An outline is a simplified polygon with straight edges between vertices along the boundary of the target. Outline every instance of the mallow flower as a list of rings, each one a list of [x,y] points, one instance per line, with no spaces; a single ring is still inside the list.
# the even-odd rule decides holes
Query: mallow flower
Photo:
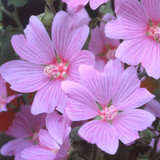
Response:
[[[109,1],[107,0],[61,0],[66,3],[69,9],[76,11],[76,12],[80,10],[89,2],[90,6],[93,10],[97,9],[101,4],[106,3]]]
[[[89,45],[89,51],[91,51],[95,56],[95,68],[101,71],[103,71],[104,67],[109,60],[112,59],[116,59],[115,54],[116,50],[120,43],[120,41],[116,39],[110,39],[105,36],[105,31],[104,33],[105,27],[105,23],[103,22],[101,22],[99,28],[98,26],[94,29],[91,32],[91,39]],[[103,18],[103,20],[107,22],[111,20],[116,18],[111,14],[106,14]]]
[[[116,9],[117,19],[111,21],[106,24],[105,32],[107,37],[115,39],[124,39],[124,40],[118,48],[116,52],[116,57],[123,61],[124,62],[130,65],[137,65],[140,63],[145,69],[148,75],[156,79],[160,78],[160,70],[156,68],[160,68],[160,1],[158,0],[140,0],[140,2],[137,0],[117,0],[116,3]]]
[[[3,145],[0,151],[2,155],[9,156],[15,156],[15,160],[23,160],[23,158],[21,156],[22,151],[26,148],[30,146],[38,144],[39,142],[38,136],[39,130],[45,126],[45,122],[46,114],[41,114],[34,116],[31,113],[31,106],[27,105],[22,105],[20,109],[20,112],[16,113],[15,118],[12,123],[12,124],[6,132],[6,134],[10,136],[16,138]]]
[[[17,97],[21,96],[21,94],[14,95],[8,96],[7,95],[7,90],[6,83],[2,76],[1,75],[0,73],[0,112],[5,111],[7,111],[7,109],[6,105],[11,102],[11,101]]]
[[[69,134],[71,130],[70,123],[70,121],[66,118],[56,112],[55,112],[48,114],[46,120],[46,124],[47,130],[41,129],[38,136],[39,138],[39,145],[33,146],[30,147],[25,149],[22,153],[22,157],[25,159],[30,160],[67,160],[68,156],[68,152],[70,149]]]
[[[128,144],[134,141],[139,138],[138,131],[142,131],[152,124],[155,119],[154,115],[147,111],[140,109],[135,109],[150,101],[154,96],[144,88],[140,88],[140,81],[137,76],[136,68],[132,66],[124,70],[123,66],[119,60],[110,60],[105,67],[104,72],[99,72],[89,65],[81,65],[79,69],[80,79],[81,77],[81,83],[78,83],[70,81],[66,81],[62,82],[62,87],[69,99],[68,106],[67,104],[66,110],[68,117],[73,121],[90,120],[83,125],[78,132],[79,136],[88,142],[88,143],[95,144],[102,150],[110,154],[115,154],[118,148],[120,139],[124,144]]]
[[[50,113],[54,111],[55,107],[62,113],[66,104],[66,98],[65,94],[61,88],[61,82],[67,79],[75,81],[79,81],[78,68],[80,64],[94,64],[94,56],[90,52],[85,50],[81,50],[87,39],[89,33],[89,29],[87,25],[84,25],[78,28],[73,22],[68,14],[63,11],[59,11],[56,15],[53,22],[52,29],[52,42],[49,36],[43,25],[40,21],[36,16],[31,16],[29,23],[24,31],[24,35],[14,35],[11,41],[13,47],[22,60],[14,60],[6,63],[0,67],[0,71],[4,79],[11,84],[11,89],[21,92],[26,92],[26,93],[38,91],[35,96],[32,106],[32,114],[46,113]]]

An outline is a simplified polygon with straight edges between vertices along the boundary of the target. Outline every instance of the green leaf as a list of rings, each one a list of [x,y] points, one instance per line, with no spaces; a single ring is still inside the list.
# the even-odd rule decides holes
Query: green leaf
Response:
[[[21,7],[27,4],[28,2],[28,0],[8,0],[8,6],[13,5],[16,7]]]
[[[150,130],[146,129],[147,130],[143,130],[140,134],[140,138],[141,137],[140,141],[142,144],[146,144],[146,145],[151,143],[153,135],[153,134]]]
[[[6,62],[17,58],[17,56],[14,51],[11,44],[11,38],[13,35],[22,33],[22,30],[21,30],[17,28],[15,28],[11,26],[7,26],[7,28],[5,28],[4,32],[2,36],[3,37],[0,37],[1,46],[0,51],[0,65],[1,65]]]
[[[3,13],[4,12],[0,11],[0,21],[2,21],[3,17]]]
[[[111,1],[110,1],[104,5],[101,6],[99,10],[101,14],[102,13],[104,15],[108,13],[113,14],[114,14],[114,13],[111,7]]]

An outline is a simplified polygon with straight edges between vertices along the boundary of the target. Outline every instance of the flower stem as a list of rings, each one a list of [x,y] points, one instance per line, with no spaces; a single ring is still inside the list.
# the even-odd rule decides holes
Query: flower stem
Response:
[[[92,146],[91,156],[91,160],[97,160],[97,147],[94,143]]]
[[[49,9],[55,16],[56,12],[56,11],[53,5],[54,1],[55,0],[46,0],[46,3],[49,8]]]
[[[14,13],[9,12],[7,9],[5,9],[4,5],[3,5],[1,0],[0,1],[0,10],[3,12],[14,21],[15,21],[15,22],[19,28],[23,29],[23,27],[18,17],[17,9],[18,8],[14,7]]]

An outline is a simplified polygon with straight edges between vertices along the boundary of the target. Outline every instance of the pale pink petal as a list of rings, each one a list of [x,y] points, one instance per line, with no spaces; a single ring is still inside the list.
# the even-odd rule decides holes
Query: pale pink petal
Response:
[[[95,99],[89,90],[80,84],[75,82],[69,81],[66,81],[62,82],[62,89],[64,90],[66,94],[69,98],[69,103],[66,108],[66,111],[69,118],[74,121],[77,121],[89,119],[95,117],[99,114],[99,110],[97,104],[96,106],[96,101]]]
[[[20,112],[19,112],[15,115],[15,119],[13,120],[12,124],[9,128],[6,133],[11,136],[15,138],[24,137],[28,137],[32,135],[31,125],[30,124],[28,120],[29,119],[26,119],[25,115]]]
[[[61,147],[60,148],[56,156],[55,160],[66,160],[68,157],[68,151],[71,150],[70,142],[69,135],[65,140]]]
[[[49,76],[48,78],[43,72],[44,72],[44,67],[39,65],[30,63],[25,61],[19,60],[13,60],[15,61],[11,61],[4,64],[0,67],[0,71],[2,75],[7,82],[11,84],[11,88],[19,92],[33,92],[38,90],[47,84],[49,80]]]
[[[117,89],[119,82],[117,82],[117,78],[120,78],[122,70],[121,67],[121,62],[118,60],[117,60],[112,63],[112,60],[105,68],[106,72],[105,74],[94,70],[93,66],[85,65],[81,65],[79,69],[80,77],[83,84],[84,85],[89,89],[91,93],[95,96],[95,100],[100,104],[106,106],[104,105],[108,104],[111,99],[115,93]]]
[[[102,72],[104,71],[104,68],[107,63],[105,58],[99,57],[97,56],[95,59],[95,69]]]
[[[80,51],[85,43],[89,34],[89,29],[87,25],[82,26],[78,28],[76,28],[72,25],[71,24],[71,19],[69,15],[65,12],[63,11],[61,11],[57,13],[54,19],[54,21],[52,27],[52,38],[56,52],[57,52],[57,54],[65,60],[69,60],[74,54]]]
[[[69,13],[69,15],[70,15],[73,22],[71,23],[76,23],[77,26],[88,25],[88,24],[90,20],[90,18],[86,10],[84,9],[86,8],[81,9],[79,12],[75,13],[74,11],[67,8],[67,13]]]
[[[140,3],[136,0],[128,0],[124,3],[122,0],[121,3],[118,8],[117,15],[118,16],[117,20],[113,20],[107,23],[106,25],[105,32],[107,37],[117,39],[128,39],[138,37],[144,35],[146,31],[148,24],[148,20],[147,16]]]
[[[140,88],[136,90],[131,93],[129,93],[131,94],[127,96],[125,100],[118,104],[116,103],[117,106],[115,107],[119,110],[128,110],[136,108],[141,106],[153,99],[155,96],[149,92],[148,91],[148,90],[144,88]],[[113,103],[114,105],[114,102]]]
[[[108,0],[90,0],[90,5],[93,10],[97,9],[101,4],[108,2]]]
[[[137,72],[135,67],[129,67],[122,73],[122,77],[119,80],[119,86],[115,95],[112,100],[112,104],[119,110],[126,110],[135,108],[139,107],[154,98],[154,95],[153,95],[145,89],[144,88],[140,88],[140,83],[142,82],[138,79],[137,74]]]
[[[106,78],[105,74],[102,73],[97,71],[92,67],[94,66],[86,65],[81,65],[79,68],[79,72],[81,80],[83,85],[86,86],[87,89],[94,95],[95,99],[99,104],[104,105],[108,103],[108,84],[107,86]]]
[[[36,145],[38,146],[33,146],[25,149],[22,153],[21,156],[26,159],[29,160],[53,160],[56,156],[57,155],[53,153],[52,150],[50,150],[46,148],[40,147],[42,146]]]
[[[58,110],[63,113],[64,108],[66,104],[66,98],[65,94],[61,88],[61,85],[62,79],[58,79],[56,80],[52,80],[44,87],[37,92],[34,99],[32,106],[31,112],[35,115],[41,113],[50,113],[54,111],[54,110],[56,106]]]
[[[78,132],[81,138],[85,139],[88,143],[95,144],[102,150],[110,154],[115,154],[118,148],[119,142],[119,141],[116,135],[113,130],[113,126],[106,121],[99,120],[96,120],[88,122],[81,127]]]
[[[39,132],[39,129],[43,128],[45,125],[46,114],[42,114],[36,115],[37,116],[31,114],[31,106],[29,105],[21,105],[21,112],[24,116],[30,125],[30,129],[31,127],[35,132]]]
[[[40,146],[45,148],[49,150],[55,149],[56,150],[60,149],[59,148],[59,146],[56,141],[49,133],[49,132],[43,129],[41,129],[38,135],[39,139]]]
[[[53,112],[53,113],[48,114],[46,120],[46,125],[48,130],[50,134],[56,141],[57,142],[61,145],[62,145],[64,141],[69,134],[71,130],[71,128],[68,124],[68,119],[65,119],[61,114],[60,116],[57,112]]]
[[[141,131],[145,129],[150,126],[155,119],[155,117],[150,113],[144,110],[138,109],[133,109],[135,110],[125,111],[123,112],[118,114],[118,115],[113,122],[113,125],[115,133],[120,140],[124,143],[126,144],[131,142],[139,138],[138,131]]]
[[[4,145],[3,146],[0,151],[2,155],[10,156],[15,155],[20,152],[27,147],[31,146],[32,144],[33,143],[29,140],[22,138],[17,138],[19,139],[15,139],[10,141]]]
[[[146,36],[142,36],[133,40],[134,39],[126,40],[121,43],[116,52],[116,57],[123,61],[123,62],[127,63],[131,65],[136,65],[140,63],[141,63],[144,68],[145,68],[148,75],[153,77],[157,79],[160,77],[160,71],[156,69],[160,67],[160,62],[159,64],[160,58],[160,51],[159,44],[154,40]]]
[[[105,36],[104,31],[103,31],[98,27],[97,27],[91,31],[91,39],[89,45],[89,51],[90,51],[96,55],[97,54],[99,54],[103,52],[103,50],[105,47],[106,46],[105,41],[106,37]]]
[[[31,16],[29,22],[29,23],[24,31],[24,34],[26,35],[15,35],[13,36],[11,41],[12,43],[12,45],[15,50],[19,55],[22,58],[33,63],[38,64],[50,64],[53,60],[55,58],[54,51],[51,41],[47,32],[45,28],[39,19],[35,16]]]
[[[8,97],[7,96],[7,92],[6,83],[2,76],[1,75],[0,73],[0,99]]]
[[[142,5],[144,9],[146,12],[146,13],[151,21],[156,23],[160,21],[160,5],[159,0],[141,0]]]
[[[127,63],[131,65],[136,65],[142,62],[143,60],[144,62],[145,57],[147,57],[147,61],[149,60],[149,56],[150,54],[146,52],[150,52],[150,49],[149,48],[151,47],[150,42],[153,40],[151,40],[145,36],[142,36],[140,37],[128,40],[125,40],[125,41],[121,43],[116,52],[116,57],[123,61],[123,62]]]
[[[150,112],[157,117],[160,118],[160,103],[156,100],[155,99],[151,101],[146,104],[144,109]]]
[[[76,12],[80,11],[88,2],[90,0],[75,0],[77,1],[73,0],[61,0],[66,3],[67,3],[68,8],[75,11]]]
[[[82,50],[84,51],[81,51],[73,55],[72,59],[70,59],[68,69],[67,79],[70,80],[79,82],[80,79],[79,74],[79,67],[81,64],[85,64],[94,65],[95,63],[95,58],[93,54],[86,50]]]

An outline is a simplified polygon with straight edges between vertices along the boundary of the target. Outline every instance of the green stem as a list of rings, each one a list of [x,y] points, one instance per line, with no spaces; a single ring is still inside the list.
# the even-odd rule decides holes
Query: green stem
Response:
[[[94,143],[92,146],[91,156],[91,160],[97,160],[97,147]]]
[[[153,150],[152,155],[152,159],[155,160],[156,156],[157,149],[158,143],[160,136],[159,134],[155,139]]]
[[[18,8],[14,7],[14,13],[12,13],[5,9],[4,4],[3,6],[2,1],[0,1],[0,10],[3,12],[14,21],[15,21],[15,22],[19,28],[23,29],[23,27],[20,21],[19,20],[18,16],[17,9]]]
[[[55,15],[56,13],[56,11],[53,5],[54,1],[55,0],[46,0],[46,4],[47,4],[51,12]]]

